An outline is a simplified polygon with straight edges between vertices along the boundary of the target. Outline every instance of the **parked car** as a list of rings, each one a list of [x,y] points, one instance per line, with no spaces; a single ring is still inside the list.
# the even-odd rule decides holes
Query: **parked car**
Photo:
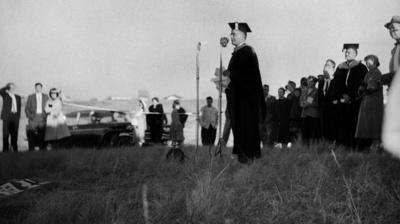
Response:
[[[138,138],[133,127],[127,118],[126,113],[120,111],[98,110],[83,110],[79,111],[76,111],[66,114],[68,127],[71,133],[71,136],[61,143],[66,147],[74,147],[78,146],[89,147],[95,147],[99,148],[104,147],[111,147],[131,145],[138,143]]]

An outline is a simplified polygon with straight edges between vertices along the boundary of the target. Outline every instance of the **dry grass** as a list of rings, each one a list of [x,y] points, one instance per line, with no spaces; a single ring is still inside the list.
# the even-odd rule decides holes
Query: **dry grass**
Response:
[[[335,149],[335,159],[325,143],[306,148],[298,145],[289,150],[264,149],[262,158],[251,165],[242,165],[231,159],[226,149],[223,156],[211,159],[206,148],[200,149],[195,157],[195,149],[190,146],[183,148],[189,158],[185,163],[165,160],[166,149],[162,147],[113,149],[96,151],[92,150],[82,150],[9,154],[0,154],[0,180],[16,178],[31,178],[53,181],[58,184],[48,189],[28,192],[7,200],[0,201],[0,223],[400,223],[400,161],[385,154],[366,154],[346,152],[342,149]]]

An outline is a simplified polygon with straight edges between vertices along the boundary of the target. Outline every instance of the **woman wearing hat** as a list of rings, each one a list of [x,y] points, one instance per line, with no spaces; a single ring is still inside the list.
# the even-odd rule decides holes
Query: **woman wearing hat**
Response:
[[[359,113],[357,127],[355,137],[360,140],[359,146],[361,150],[365,146],[371,146],[371,149],[377,149],[380,143],[382,126],[384,105],[383,104],[383,95],[381,77],[382,79],[382,74],[378,68],[380,63],[377,56],[373,55],[368,55],[364,59],[368,69],[369,70],[364,79],[363,84],[360,88],[359,91],[360,96],[362,96],[362,100]]]
[[[66,124],[66,118],[62,112],[62,102],[60,98],[60,92],[55,88],[51,88],[49,94],[49,100],[47,101],[44,109],[47,115],[46,123],[45,140],[51,144],[53,148],[57,148],[57,143],[59,140],[70,136],[70,133]]]

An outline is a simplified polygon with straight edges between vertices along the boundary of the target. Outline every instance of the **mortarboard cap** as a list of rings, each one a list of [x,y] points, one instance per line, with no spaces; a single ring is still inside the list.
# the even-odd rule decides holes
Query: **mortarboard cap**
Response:
[[[357,43],[346,43],[344,44],[343,45],[343,50],[345,50],[351,48],[357,50],[359,48],[359,44]]]
[[[245,33],[250,32],[251,32],[251,30],[247,23],[233,22],[229,23],[228,23],[231,29],[234,30],[239,30]]]

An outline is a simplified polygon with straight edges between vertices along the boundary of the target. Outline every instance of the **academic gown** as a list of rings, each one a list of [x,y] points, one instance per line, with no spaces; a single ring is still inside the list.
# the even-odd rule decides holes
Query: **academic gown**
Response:
[[[361,98],[358,93],[358,90],[361,85],[368,70],[360,61],[352,61],[350,64],[346,62],[340,64],[335,72],[334,77],[334,82],[335,88],[332,93],[333,97],[332,100],[337,100],[340,108],[339,112],[341,113],[335,116],[341,116],[342,120],[339,126],[339,130],[342,130],[338,137],[338,143],[343,144],[347,146],[354,147],[355,145],[355,133],[357,124],[359,108],[360,108]],[[343,101],[345,93],[350,97],[350,101],[348,102]]]
[[[230,111],[234,141],[233,154],[237,154],[239,157],[258,158],[261,156],[260,147],[260,138],[259,127],[260,119],[264,120],[263,116],[265,115],[265,103],[263,94],[262,83],[257,56],[252,47],[245,45],[241,45],[235,49],[230,60],[228,68],[231,81],[228,87],[229,88],[228,103],[230,106]]]

